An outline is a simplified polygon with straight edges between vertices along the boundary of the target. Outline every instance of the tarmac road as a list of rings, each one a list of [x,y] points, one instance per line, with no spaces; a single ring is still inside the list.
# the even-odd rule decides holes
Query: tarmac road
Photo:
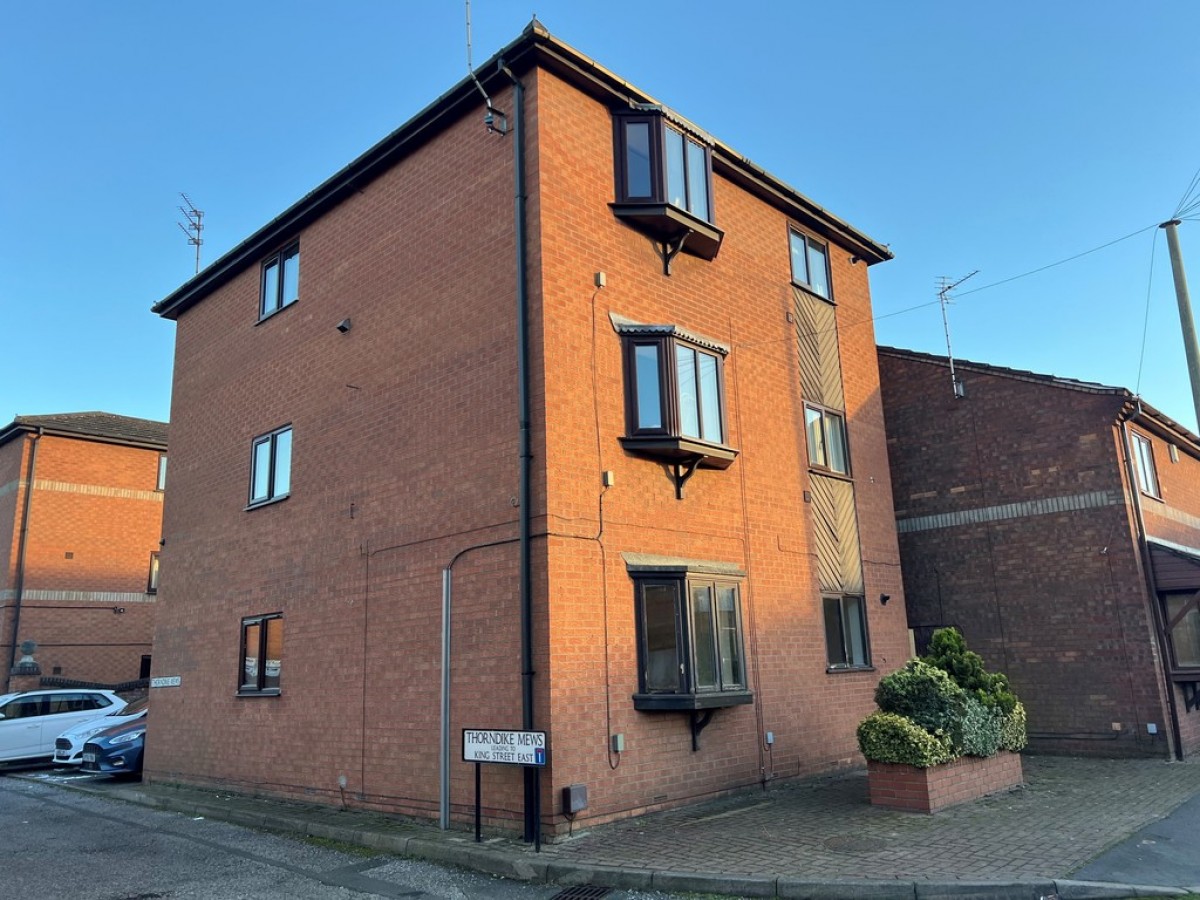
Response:
[[[1200,883],[1200,795],[1190,799],[1166,817],[1145,827],[1107,851],[1071,876],[1081,880],[1120,882],[1131,884],[1154,884],[1195,889]]]

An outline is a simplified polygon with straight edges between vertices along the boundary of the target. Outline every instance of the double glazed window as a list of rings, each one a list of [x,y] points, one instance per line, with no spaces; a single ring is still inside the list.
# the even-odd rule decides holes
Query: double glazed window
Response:
[[[277,695],[280,691],[280,683],[283,631],[283,619],[281,613],[244,618],[241,625],[241,645],[238,694]]]
[[[825,244],[794,230],[789,230],[792,278],[793,282],[803,286],[824,299],[832,299],[831,295],[827,248]]]
[[[738,581],[683,573],[669,576],[648,575],[635,578],[639,640],[639,694],[635,696],[635,707],[646,709],[700,708],[749,702],[743,646]]]
[[[844,418],[841,414],[820,407],[805,405],[805,420],[809,465],[845,475],[849,473],[849,461]]]
[[[251,481],[249,502],[251,506],[265,503],[286,497],[290,490],[292,431],[291,426],[286,426],[255,439],[252,446]]]
[[[1165,598],[1166,616],[1174,665],[1178,668],[1200,668],[1200,592],[1166,593]]]
[[[655,109],[617,116],[618,203],[665,203],[687,212],[705,222],[712,222],[711,197],[711,153],[709,147],[697,137],[687,133],[669,121],[662,111]]]
[[[1149,438],[1135,432],[1131,432],[1137,478],[1141,492],[1157,499],[1161,499],[1161,495],[1154,460],[1152,443]]]
[[[159,552],[155,551],[150,554],[150,562],[146,592],[152,594],[157,593],[159,581]]]
[[[635,340],[630,343],[634,404],[630,434],[662,433],[697,439],[723,445],[725,438],[722,380],[722,355],[675,339],[662,340]]]
[[[158,463],[156,481],[156,491],[164,491],[165,487],[167,467],[167,455],[164,453],[160,453],[158,459]]]
[[[828,663],[831,668],[861,668],[871,666],[866,626],[865,603],[861,595],[823,596],[824,615]]]
[[[262,263],[259,318],[263,319],[296,301],[298,295],[300,255],[298,242],[273,255]]]

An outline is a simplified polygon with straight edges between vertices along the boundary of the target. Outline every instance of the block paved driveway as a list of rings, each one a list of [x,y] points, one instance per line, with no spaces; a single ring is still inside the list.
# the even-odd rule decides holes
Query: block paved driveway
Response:
[[[1102,760],[1048,757],[1024,757],[1025,787],[931,815],[879,810],[868,805],[866,773],[800,783],[689,809],[655,814],[543,847],[543,855],[579,863],[732,875],[772,875],[796,877],[937,880],[991,880],[1066,877],[1144,825],[1162,818],[1200,791],[1200,763],[1147,760]]]

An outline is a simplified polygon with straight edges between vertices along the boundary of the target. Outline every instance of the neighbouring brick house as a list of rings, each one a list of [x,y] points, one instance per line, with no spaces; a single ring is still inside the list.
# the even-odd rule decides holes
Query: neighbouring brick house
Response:
[[[21,642],[33,639],[41,675],[78,681],[113,684],[148,676],[154,625],[157,561],[161,531],[167,443],[167,423],[96,412],[21,416],[0,430],[0,545],[4,550],[3,582],[0,586],[0,646],[4,647],[6,685]]]
[[[919,646],[936,625],[956,625],[991,667],[1006,672],[1027,706],[1031,748],[1043,751],[1128,756],[1188,755],[1200,750],[1200,609],[1200,439],[1125,389],[956,360],[953,368],[965,395],[956,398],[947,358],[881,347],[879,361],[908,616]]]
[[[177,324],[172,433],[172,487],[165,515],[163,606],[156,631],[154,674],[179,682],[157,690],[146,777],[467,821],[473,804],[472,766],[461,761],[462,728],[545,730],[550,758],[539,779],[503,765],[483,767],[484,818],[554,833],[788,777],[863,765],[853,736],[880,675],[903,663],[908,651],[871,318],[867,268],[890,252],[535,25],[465,81],[154,307]],[[448,720],[440,714],[443,597],[453,611]],[[567,786],[587,788],[586,809],[562,807]],[[443,726],[450,765],[439,763]]]

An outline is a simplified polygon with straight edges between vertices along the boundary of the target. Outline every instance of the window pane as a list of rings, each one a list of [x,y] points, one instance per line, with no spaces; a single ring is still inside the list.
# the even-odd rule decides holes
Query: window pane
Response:
[[[279,266],[277,261],[273,261],[264,268],[263,274],[262,295],[260,305],[260,316],[264,316],[278,308],[279,272]]]
[[[258,660],[261,624],[255,622],[243,626],[242,670],[241,683],[241,690],[258,690],[259,667]]]
[[[649,122],[627,122],[624,126],[625,130],[626,166],[626,190],[628,198],[647,198],[652,196],[651,178],[650,129]]]
[[[271,496],[276,497],[288,494],[290,490],[291,455],[292,443],[292,433],[291,428],[278,433],[274,438],[274,475]]]
[[[741,642],[738,630],[737,601],[737,589],[731,585],[717,585],[717,623],[722,687],[727,690],[732,686],[744,685],[745,681],[741,656]]]
[[[789,234],[791,256],[792,280],[798,283],[808,283],[806,247],[806,242],[803,236],[791,230]]]
[[[848,656],[847,662],[852,665],[867,665],[863,597],[845,597],[842,601],[844,612],[844,627],[846,632]]]
[[[842,625],[842,614],[840,598],[823,598],[825,627],[828,659],[830,665],[845,665],[847,661]]]
[[[827,412],[824,416],[828,443],[827,447],[830,469],[836,472],[844,474],[848,473],[848,458],[845,433],[844,421],[841,416]]]
[[[663,427],[658,345],[636,345],[635,350],[635,368],[637,415],[636,427],[640,429],[658,429]]]
[[[718,359],[710,354],[700,353],[699,358],[699,378],[701,418],[702,422],[701,435],[703,439],[717,443],[723,443],[722,424],[718,380]]]
[[[1200,612],[1194,605],[1174,627],[1170,633],[1176,665],[1183,667],[1200,667]],[[1168,623],[1174,620],[1194,595],[1190,594],[1167,595],[1166,602]]]
[[[283,633],[283,618],[273,618],[267,620],[263,623],[266,629],[266,648],[264,674],[262,684],[264,689],[278,689],[280,685],[280,679]]]
[[[253,465],[251,501],[268,500],[269,492],[271,442],[269,438],[265,438],[256,442],[253,449]]]
[[[710,221],[708,195],[708,184],[705,148],[699,144],[689,140],[687,147],[687,182],[689,201],[689,210],[698,217],[706,221]]]
[[[694,684],[696,690],[714,690],[718,687],[716,657],[716,644],[714,631],[712,585],[692,585],[691,590],[692,620],[692,640],[695,663]]]
[[[164,490],[166,477],[167,463],[167,456],[161,453],[159,460],[156,487],[157,490]]]
[[[685,173],[685,162],[684,139],[682,134],[670,128],[665,128],[667,175],[667,201],[673,205],[687,209]]]
[[[805,411],[806,428],[808,447],[808,457],[811,465],[827,466],[827,458],[821,412],[806,406]]]
[[[676,344],[676,353],[678,388],[680,431],[682,436],[701,438],[699,417],[696,350]]]
[[[287,305],[295,301],[298,297],[299,271],[300,258],[298,247],[290,251],[283,259],[282,288],[280,299],[280,306]]]
[[[1137,470],[1139,485],[1142,491],[1155,497],[1159,496],[1156,471],[1154,465],[1153,453],[1150,441],[1143,437],[1135,434],[1134,442],[1137,459]]]
[[[808,241],[808,283],[816,294],[829,299],[829,290],[826,254],[824,247],[812,241]]]
[[[159,554],[152,551],[151,556],[147,592],[152,593],[157,592],[159,577]]]
[[[649,692],[675,692],[679,691],[680,671],[676,623],[676,589],[671,585],[644,585],[643,598],[646,651],[645,689]]]

